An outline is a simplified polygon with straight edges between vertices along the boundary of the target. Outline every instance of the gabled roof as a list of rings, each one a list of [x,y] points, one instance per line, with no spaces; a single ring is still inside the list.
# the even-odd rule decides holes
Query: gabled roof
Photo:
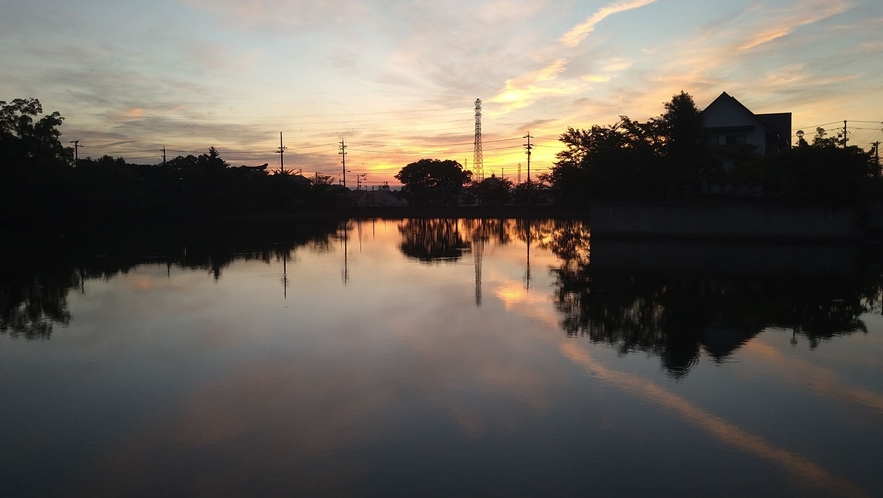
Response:
[[[702,112],[704,113],[716,106],[728,103],[734,106],[742,112],[754,119],[761,124],[768,136],[775,137],[774,141],[778,147],[786,147],[790,146],[791,127],[791,113],[777,113],[755,114],[735,98],[724,92],[719,96],[706,107]]]
[[[729,102],[734,104],[748,115],[753,117],[757,117],[756,115],[735,98],[731,96],[726,92],[722,92],[720,96],[719,96],[706,107],[702,112],[704,113],[709,109],[724,102]]]

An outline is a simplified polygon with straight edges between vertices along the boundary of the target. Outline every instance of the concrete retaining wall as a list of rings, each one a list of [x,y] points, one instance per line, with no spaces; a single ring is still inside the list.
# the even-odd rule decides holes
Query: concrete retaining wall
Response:
[[[776,206],[732,205],[694,205],[617,203],[594,203],[591,209],[591,230],[593,236],[610,236],[678,238],[839,241],[860,239],[862,234],[856,213],[851,210],[834,211],[826,209]]]

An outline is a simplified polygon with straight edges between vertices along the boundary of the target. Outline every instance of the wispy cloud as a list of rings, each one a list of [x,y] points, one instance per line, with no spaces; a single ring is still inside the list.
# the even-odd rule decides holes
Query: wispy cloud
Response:
[[[808,8],[804,5],[793,15],[781,20],[778,24],[766,28],[759,32],[754,34],[738,48],[742,50],[748,50],[791,34],[798,27],[815,23],[846,11],[851,7],[845,1],[826,1]]]
[[[596,25],[611,15],[639,8],[656,2],[658,0],[626,0],[603,7],[591,15],[587,20],[573,28],[561,37],[560,41],[567,47],[575,47],[587,37],[590,33],[594,31]]]
[[[558,59],[549,65],[540,69],[527,73],[516,78],[506,80],[504,89],[489,101],[504,104],[510,109],[518,109],[526,106],[542,96],[555,95],[564,95],[576,92],[579,88],[574,85],[559,85],[553,84],[560,74],[566,70],[568,62],[564,59]]]

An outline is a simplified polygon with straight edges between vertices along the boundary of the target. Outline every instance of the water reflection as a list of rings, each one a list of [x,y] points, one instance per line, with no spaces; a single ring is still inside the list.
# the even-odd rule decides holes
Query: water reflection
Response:
[[[806,247],[623,241],[590,238],[590,227],[581,220],[472,219],[411,219],[398,221],[401,254],[425,264],[455,263],[470,255],[474,268],[475,306],[483,306],[483,259],[490,248],[518,244],[523,246],[523,285],[529,293],[531,278],[531,249],[553,253],[559,261],[549,269],[555,277],[552,299],[561,316],[560,326],[567,335],[610,345],[621,353],[641,351],[657,355],[668,372],[676,377],[688,373],[703,352],[720,362],[768,326],[792,330],[794,344],[802,337],[812,349],[831,337],[867,330],[860,315],[880,308],[881,268],[861,247],[841,246]],[[295,250],[306,245],[318,253],[332,252],[334,244],[343,245],[342,266],[343,284],[349,283],[349,246],[354,229],[362,246],[361,221],[207,226],[197,231],[178,229],[141,230],[103,237],[88,233],[52,241],[21,238],[6,246],[2,255],[7,263],[0,272],[0,332],[15,338],[48,339],[56,326],[67,326],[72,319],[67,302],[69,292],[82,291],[88,278],[108,279],[144,263],[165,263],[169,272],[173,268],[202,269],[218,280],[224,268],[236,261],[281,261],[283,294],[288,294],[288,268]]]
[[[697,361],[703,348],[715,361],[720,361],[768,326],[793,330],[793,343],[802,335],[813,349],[831,337],[867,330],[860,315],[880,308],[881,273],[860,247],[824,247],[738,246],[697,242],[687,243],[589,240],[589,227],[573,225],[555,231],[548,245],[563,259],[561,265],[553,270],[556,274],[555,304],[563,314],[561,325],[568,336],[587,336],[594,342],[610,344],[620,352],[643,351],[659,356],[666,370],[673,376],[685,375]]]
[[[466,241],[459,231],[460,223],[455,219],[410,219],[402,222],[399,229],[403,239],[400,246],[402,253],[411,258],[427,263],[447,261],[455,261],[460,259],[466,247]]]
[[[50,338],[55,326],[67,326],[72,319],[67,300],[69,292],[76,291],[84,292],[87,279],[108,279],[146,263],[165,263],[168,273],[174,268],[207,271],[217,281],[225,268],[237,261],[283,261],[285,269],[293,251],[307,245],[318,252],[329,251],[331,237],[336,231],[336,223],[315,221],[308,223],[287,224],[251,223],[202,226],[198,228],[168,227],[122,231],[111,234],[80,233],[57,236],[34,237],[29,234],[9,234],[0,254],[4,263],[0,269],[0,334],[29,340]],[[283,278],[284,292],[287,292],[287,274]]]
[[[399,229],[403,239],[400,248],[405,256],[427,264],[435,264],[444,262],[453,263],[459,261],[467,251],[471,253],[475,271],[475,303],[478,308],[482,306],[482,265],[486,246],[490,244],[505,246],[517,241],[525,243],[526,258],[525,283],[528,290],[530,285],[530,249],[534,239],[533,231],[535,222],[531,220],[499,219],[408,219],[401,222]],[[546,220],[541,226],[558,223]]]
[[[883,406],[875,353],[882,345],[874,333],[825,343],[827,339],[883,325],[861,312],[879,309],[880,267],[859,248],[654,243],[590,239],[589,227],[579,220],[440,220],[378,221],[350,220],[298,228],[279,223],[264,229],[208,229],[175,237],[152,233],[21,246],[0,279],[5,324],[30,320],[71,329],[36,347],[21,341],[0,346],[6,378],[0,435],[15,456],[1,462],[12,479],[0,480],[4,495],[93,496],[209,494],[213,495],[412,496],[436,490],[438,495],[540,495],[556,482],[556,494],[622,496],[720,492],[720,476],[733,471],[753,478],[727,481],[731,495],[827,496],[880,490],[873,463],[879,454],[879,419]],[[773,326],[793,329],[798,348],[790,348],[786,334],[762,329]],[[704,358],[723,361],[739,348],[739,361],[717,368]],[[647,351],[619,361],[615,352]],[[8,336],[26,337],[7,326]]]

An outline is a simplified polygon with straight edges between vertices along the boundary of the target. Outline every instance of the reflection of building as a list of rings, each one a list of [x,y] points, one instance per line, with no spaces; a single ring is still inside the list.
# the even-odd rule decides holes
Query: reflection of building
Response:
[[[724,92],[702,111],[706,127],[712,134],[711,145],[722,151],[729,149],[735,150],[750,145],[756,154],[767,155],[788,149],[791,145],[791,113],[779,113],[755,114],[733,97]]]

